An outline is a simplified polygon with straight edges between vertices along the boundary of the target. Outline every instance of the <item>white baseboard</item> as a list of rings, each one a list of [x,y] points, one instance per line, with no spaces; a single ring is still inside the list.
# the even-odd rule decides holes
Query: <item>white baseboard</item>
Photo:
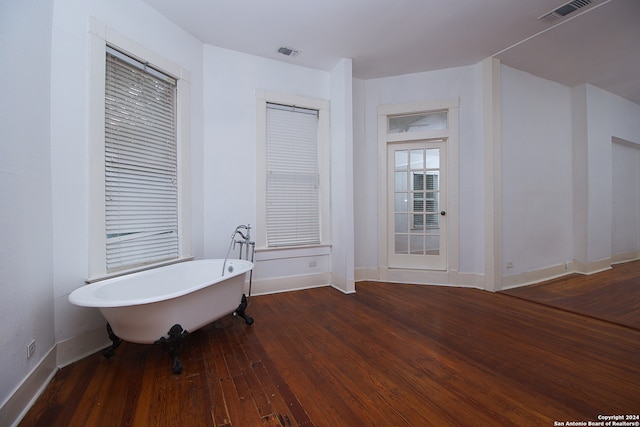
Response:
[[[477,273],[466,273],[455,271],[410,270],[406,269],[370,268],[360,268],[355,270],[355,281],[379,281],[395,283],[404,283],[430,285],[468,287],[484,289],[484,275]]]
[[[345,294],[350,294],[355,293],[355,280],[349,280],[343,277],[335,275],[336,274],[331,274],[331,286],[336,289]]]
[[[292,276],[253,280],[252,287],[252,295],[261,295],[307,289],[330,285],[330,277],[329,273],[318,273],[320,274],[315,274]]]
[[[356,292],[355,287],[355,281],[353,285],[353,290],[346,290],[333,284],[329,285],[333,288],[337,290],[346,295],[353,294],[357,293]]]
[[[484,274],[478,273],[456,272],[452,272],[452,285],[455,286],[466,287],[480,289],[485,289],[485,278]]]
[[[583,263],[575,261],[573,263],[574,268],[574,272],[582,274],[589,275],[597,273],[603,271],[611,269],[612,262],[612,258],[607,258],[595,262]]]
[[[502,290],[505,290],[520,287],[549,280],[571,274],[576,272],[573,263],[571,264],[560,264],[533,271],[526,272],[515,275],[503,276],[502,283]]]
[[[0,420],[8,426],[17,426],[28,411],[45,389],[57,371],[56,358],[56,352],[54,346],[26,377],[0,408]]]
[[[629,262],[634,261],[640,259],[640,251],[632,251],[634,252],[622,253],[614,254],[612,257],[612,264],[617,264]]]
[[[575,273],[589,275],[604,271],[609,270],[614,260],[609,258],[589,263],[582,263],[575,261],[565,264],[561,264],[515,275],[503,277],[503,285],[502,289],[505,290],[525,286],[550,280]]]
[[[61,368],[84,358],[106,347],[111,344],[106,331],[106,322],[105,327],[94,329],[83,334],[58,343],[57,346],[56,358],[57,366]]]
[[[355,282],[366,281],[379,281],[379,274],[377,268],[358,268],[354,270]]]

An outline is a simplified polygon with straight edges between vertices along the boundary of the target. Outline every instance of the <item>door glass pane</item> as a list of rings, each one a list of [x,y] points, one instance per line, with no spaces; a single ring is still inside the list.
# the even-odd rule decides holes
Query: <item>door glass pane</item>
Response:
[[[429,190],[439,190],[439,172],[437,171],[430,171],[425,174],[424,182],[425,180],[424,189]]]
[[[408,210],[408,193],[396,193],[395,196],[395,212],[407,212]]]
[[[410,154],[410,158],[411,162],[410,169],[415,170],[423,170],[424,168],[424,150],[411,150]]]
[[[427,149],[426,152],[426,168],[429,169],[439,169],[439,165],[440,161],[439,158],[440,154],[440,150],[438,149]]]
[[[425,248],[427,256],[428,255],[439,255],[440,251],[440,236],[426,236],[426,243]]]
[[[395,229],[396,233],[407,233],[408,231],[408,214],[395,214]]]
[[[395,172],[395,191],[397,192],[406,191],[408,190],[407,179],[407,172]]]
[[[439,193],[437,192],[427,192],[426,195],[425,207],[425,211],[429,213],[438,212],[439,212]]]
[[[398,254],[407,254],[408,252],[408,235],[404,234],[396,234],[395,237],[395,253]]]
[[[426,217],[426,227],[430,229],[432,233],[437,231],[437,230],[439,226],[439,214],[427,214]]]
[[[437,212],[438,210],[438,201],[439,193],[431,192],[427,192],[426,194],[425,205],[425,211],[429,213],[430,212]]]
[[[394,241],[396,254],[419,255],[439,255],[440,232],[439,225],[440,217],[439,208],[440,186],[439,177],[440,155],[440,149],[428,148],[395,150],[394,155]]]
[[[425,251],[424,242],[424,236],[422,235],[410,235],[410,253],[412,254],[419,255],[423,255]]]
[[[442,130],[447,128],[447,111],[439,111],[437,112],[431,112],[397,116],[389,117],[388,122],[388,133],[393,133],[414,132],[428,130]]]
[[[421,192],[414,192],[413,195],[413,211],[416,212],[424,212],[425,210],[425,193]]]
[[[412,214],[412,220],[413,218],[412,225],[412,231],[423,230],[425,222],[425,218],[423,214]]]
[[[407,169],[408,159],[408,151],[406,150],[397,150],[399,151],[395,151],[395,162],[394,162],[396,170],[400,170]]]

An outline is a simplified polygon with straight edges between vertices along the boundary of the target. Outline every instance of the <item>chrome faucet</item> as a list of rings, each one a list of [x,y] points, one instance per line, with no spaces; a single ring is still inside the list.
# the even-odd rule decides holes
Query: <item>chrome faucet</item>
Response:
[[[222,272],[222,276],[224,276],[226,271],[226,266],[231,250],[235,247],[236,243],[240,245],[240,254],[239,258],[242,259],[243,248],[246,244],[245,253],[245,258],[249,261],[249,247],[255,248],[255,242],[251,241],[250,231],[251,229],[250,223],[246,225],[241,225],[237,226],[231,236],[231,240],[227,254],[223,264]],[[242,239],[235,239],[239,235]],[[252,252],[252,259],[253,257],[253,250]],[[253,259],[250,260],[253,262]]]
[[[255,253],[255,242],[251,240],[250,232],[251,228],[250,224],[237,226],[231,236],[231,241],[223,264],[221,276],[224,276],[227,269],[227,264],[232,248],[235,248],[236,243],[240,245],[239,259],[243,259],[243,246],[245,250],[245,259],[253,264]],[[245,317],[244,311],[250,302],[252,287],[253,267],[249,272],[249,281],[248,296],[244,294],[243,295],[239,308],[232,314],[242,316],[250,325],[249,320],[253,323],[253,319]],[[233,272],[233,267],[231,264],[228,268],[229,273]],[[239,235],[240,239],[235,238]],[[251,248],[251,254],[249,251]]]
[[[236,235],[240,235],[244,241],[243,243],[249,242],[250,238],[250,229],[251,229],[250,225],[240,225],[238,226],[237,226],[233,233],[231,238],[234,239]],[[240,230],[246,230],[246,234],[245,234]]]

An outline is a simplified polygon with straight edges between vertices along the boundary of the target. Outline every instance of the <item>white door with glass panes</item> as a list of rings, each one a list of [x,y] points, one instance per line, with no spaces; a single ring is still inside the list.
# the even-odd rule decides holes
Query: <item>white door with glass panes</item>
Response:
[[[446,241],[446,141],[442,139],[392,143],[388,143],[388,216],[388,260],[390,268],[446,270]]]

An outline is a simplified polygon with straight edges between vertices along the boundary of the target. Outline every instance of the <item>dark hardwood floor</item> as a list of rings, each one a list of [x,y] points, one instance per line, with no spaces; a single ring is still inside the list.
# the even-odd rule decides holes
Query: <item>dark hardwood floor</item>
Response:
[[[364,282],[357,285],[357,294],[345,295],[329,287],[253,297],[248,311],[256,320],[250,328],[240,319],[227,316],[190,335],[180,355],[185,367],[182,375],[172,375],[170,357],[156,346],[124,343],[110,360],[97,353],[61,370],[19,425],[25,426],[446,426],[553,426],[555,421],[598,421],[598,415],[640,414],[640,331],[590,317],[502,294],[471,289]]]
[[[594,317],[640,330],[640,260],[630,262],[614,265],[612,269],[590,275],[574,274],[536,284],[503,291],[503,293],[587,316]]]

